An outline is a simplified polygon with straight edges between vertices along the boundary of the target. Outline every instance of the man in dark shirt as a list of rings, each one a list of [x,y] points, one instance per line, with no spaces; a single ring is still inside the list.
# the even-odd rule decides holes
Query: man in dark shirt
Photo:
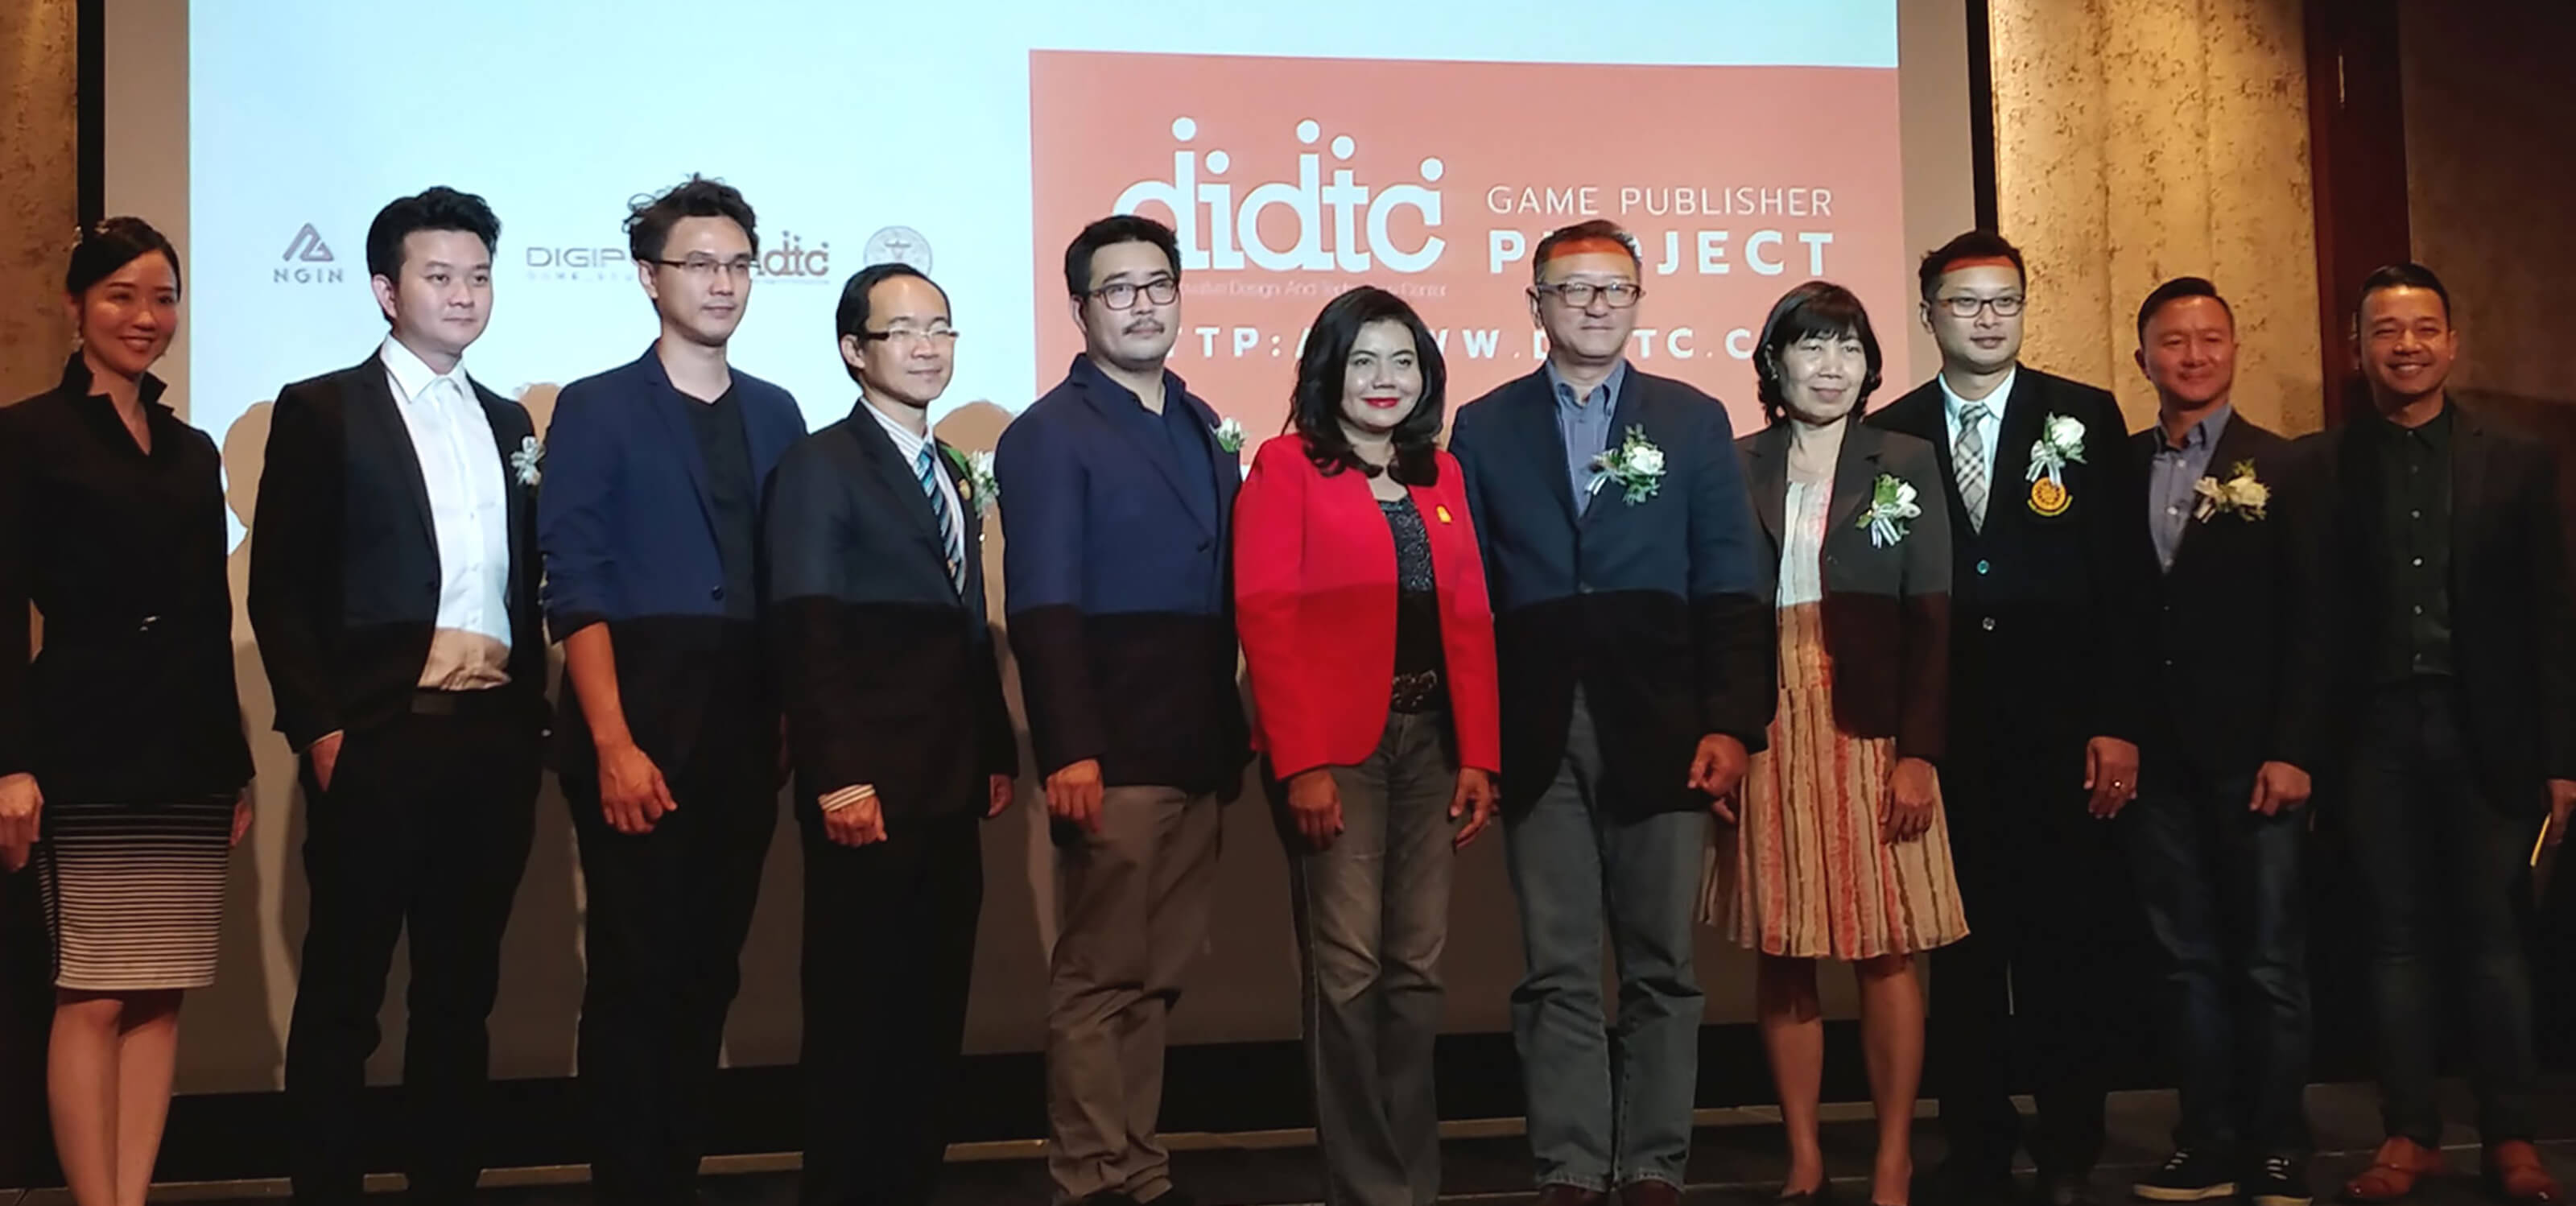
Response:
[[[2364,282],[2357,321],[2372,410],[2300,444],[2292,488],[2297,673],[2330,687],[2306,714],[2297,723],[2332,740],[2320,765],[2337,776],[2318,793],[2344,825],[2372,907],[2374,990],[2387,1140],[2346,1197],[2380,1203],[2410,1196],[2419,1178],[2445,1170],[2435,1096],[2439,964],[2452,957],[2471,1017],[2465,1019],[2490,1193],[2518,1204],[2561,1200],[2533,1145],[2533,1000],[2523,938],[2534,839],[2560,842],[2576,797],[2576,660],[2555,467],[2547,446],[2504,430],[2449,397],[2444,384],[2458,350],[2447,291],[2429,269],[2410,263],[2381,269]]]
[[[637,362],[566,386],[556,403],[540,513],[548,621],[568,654],[556,756],[579,838],[587,897],[587,976],[578,1058],[591,1113],[595,1198],[620,1205],[691,1202],[713,1072],[775,818],[781,777],[778,708],[763,679],[755,571],[762,483],[805,424],[787,392],[730,367],[726,349],[748,302],[757,247],[753,211],[734,188],[694,177],[630,214],[630,250],[660,319],[660,338]]]

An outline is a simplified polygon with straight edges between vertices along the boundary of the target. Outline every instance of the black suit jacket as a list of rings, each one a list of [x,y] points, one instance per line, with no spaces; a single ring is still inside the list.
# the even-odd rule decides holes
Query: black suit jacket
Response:
[[[2252,463],[2255,477],[2275,493],[2261,520],[2225,512],[2187,521],[2173,561],[2154,582],[2152,693],[2142,743],[2142,776],[2167,784],[2178,769],[2205,785],[2249,775],[2267,760],[2314,770],[2314,750],[2304,747],[2292,717],[2310,706],[2314,683],[2286,673],[2294,618],[2289,606],[2289,546],[2282,492],[2290,443],[2238,413],[2231,415],[2214,448],[2205,474],[2226,482],[2240,463]],[[2154,457],[2165,436],[2152,427],[2132,437],[2130,447],[2141,485],[2130,513],[2150,525],[2156,501],[2147,492]]]
[[[983,811],[988,803],[987,776],[1017,774],[1017,753],[987,613],[980,507],[970,480],[956,472],[953,451],[940,444],[938,462],[956,488],[964,516],[965,584],[962,594],[949,577],[942,531],[913,470],[863,402],[853,414],[790,447],[770,482],[764,530],[768,641],[781,690],[798,779],[799,808],[811,808],[820,796],[862,783],[874,787],[887,818],[896,820]]]
[[[2453,666],[2462,726],[2489,802],[2511,814],[2536,814],[2546,808],[2546,778],[2576,778],[2576,615],[2572,611],[2555,464],[2546,444],[2501,427],[2457,400],[2451,449],[2452,527],[2450,590]],[[2331,779],[2346,755],[2355,703],[2367,697],[2378,661],[2379,611],[2386,584],[2378,551],[2382,537],[2380,471],[2370,428],[2385,421],[2367,413],[2357,420],[2298,441],[2291,454],[2298,673],[2322,685],[2318,703],[2293,717]]]
[[[1697,744],[1708,733],[1726,733],[1759,752],[1776,704],[1772,608],[1758,592],[1767,576],[1741,466],[1723,406],[1688,384],[1643,373],[1631,365],[1615,402],[1610,439],[1614,447],[1635,427],[1663,452],[1666,472],[1654,496],[1631,504],[1618,486],[1606,486],[1578,513],[1552,385],[1542,368],[1460,409],[1450,446],[1462,469],[1492,594],[1500,682],[1504,808],[1529,808],[1552,782],[1562,761],[1578,685],[1596,724],[1608,781],[1599,792],[1603,805],[1624,818],[1704,808],[1708,798],[1686,786]]]
[[[2051,762],[2065,757],[2079,784],[2082,747],[2094,735],[2137,741],[2142,731],[2146,620],[2156,567],[2151,541],[2138,516],[2135,459],[2126,446],[2126,424],[2110,393],[2023,366],[2018,369],[2001,421],[1984,528],[1973,527],[1960,500],[1942,391],[1936,377],[1870,417],[1871,424],[1915,436],[1933,445],[1950,514],[1953,552],[1950,750],[1954,762],[1972,746],[1991,757],[2036,755]],[[2056,516],[2041,515],[2032,505],[2027,469],[2047,418],[2063,415],[2083,423],[2085,460],[2063,470],[2068,505]]]
[[[440,564],[425,481],[381,359],[373,354],[354,367],[286,386],[274,403],[254,518],[248,608],[274,694],[277,730],[299,751],[334,731],[357,732],[407,713],[433,641],[440,591]],[[510,683],[501,689],[523,700],[531,736],[543,734],[546,650],[539,607],[534,487],[521,483],[509,460],[535,432],[524,408],[476,384],[475,391],[494,438],[510,512]]]
[[[1938,461],[1932,448],[1915,437],[1849,422],[1835,469],[1819,569],[1825,594],[1819,607],[1833,672],[1832,701],[1837,727],[1863,739],[1895,738],[1898,755],[1938,762],[1945,748],[1952,558],[1948,508],[1941,503]],[[1755,512],[1761,522],[1770,583],[1764,597],[1774,597],[1785,527],[1792,420],[1783,419],[1740,441]],[[1876,545],[1864,517],[1881,474],[1914,486],[1922,513],[1894,545]]]

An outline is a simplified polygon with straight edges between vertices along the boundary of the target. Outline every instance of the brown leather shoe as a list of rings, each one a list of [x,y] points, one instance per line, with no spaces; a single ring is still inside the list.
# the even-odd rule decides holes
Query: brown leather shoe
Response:
[[[1537,1206],[1603,1206],[1608,1196],[1601,1191],[1560,1183],[1551,1183],[1541,1187],[1537,1199]]]
[[[2490,1195],[2515,1206],[2555,1206],[2565,1200],[2559,1184],[2550,1174],[2533,1144],[2527,1141],[2508,1141],[2490,1145],[2485,1151],[2484,1164],[2486,1188]]]
[[[2448,1163],[2438,1149],[2427,1148],[2404,1136],[2391,1136],[2377,1151],[2372,1166],[2347,1184],[2344,1191],[2345,1200],[2357,1203],[2391,1203],[2410,1196],[2422,1177],[2440,1175],[2449,1171]]]
[[[1682,1200],[1680,1190],[1671,1183],[1659,1180],[1643,1179],[1620,1186],[1619,1197],[1621,1206],[1679,1206]]]

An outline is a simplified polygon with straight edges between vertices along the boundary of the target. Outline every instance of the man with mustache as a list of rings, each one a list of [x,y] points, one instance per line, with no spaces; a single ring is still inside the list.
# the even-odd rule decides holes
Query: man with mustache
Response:
[[[2524,948],[2534,841],[2562,843],[2576,797],[2576,615],[2571,615],[2557,469],[2549,448],[2456,401],[2445,386],[2459,349],[2448,291],[2431,270],[2409,262],[2379,269],[2363,281],[2355,323],[2369,403],[2338,427],[2300,441],[2294,487],[2298,670],[2339,706],[2306,717],[2325,745],[2323,789],[2360,869],[2373,929],[2372,973],[2386,1137],[2370,1168],[2345,1187],[2348,1200],[2377,1203],[2409,1198],[2421,1178],[2446,1171],[2435,1091],[2439,1038],[2436,1000],[2451,960],[2463,1002],[2488,1193],[2531,1206],[2564,1200],[2534,1146],[2536,1079],[2532,986]]]
[[[626,225],[640,282],[659,319],[659,339],[633,363],[565,386],[554,409],[539,518],[549,626],[567,652],[556,758],[580,848],[586,890],[585,947],[588,977],[580,1024],[579,1066],[591,1114],[595,1200],[649,1206],[692,1201],[713,1078],[777,808],[781,729],[759,646],[755,564],[763,483],[806,425],[788,392],[730,366],[727,350],[751,296],[758,247],[754,211],[732,186],[695,176],[631,211]]]
[[[1241,482],[1239,434],[1166,367],[1180,326],[1179,252],[1173,230],[1139,215],[1094,221],[1073,240],[1064,257],[1070,312],[1086,343],[1064,379],[1007,428],[997,449],[1010,635],[1059,857],[1060,929],[1052,952],[1048,1060],[1051,1174],[1058,1203],[1189,1205],[1171,1183],[1167,1155],[1157,1136],[1167,1017],[1179,998],[1183,973],[1203,938],[1216,869],[1222,800],[1236,795],[1250,750],[1234,676],[1238,660],[1227,575],[1231,506]]]

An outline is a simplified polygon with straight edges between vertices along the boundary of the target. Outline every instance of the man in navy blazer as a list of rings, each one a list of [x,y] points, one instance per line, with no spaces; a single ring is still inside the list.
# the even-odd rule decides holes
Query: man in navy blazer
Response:
[[[1502,795],[1510,872],[1521,911],[1527,974],[1513,994],[1513,1023],[1526,1081],[1530,1139],[1544,1206],[1589,1206],[1616,1188],[1624,1206],[1677,1204],[1691,1137],[1702,995],[1695,981],[1693,921],[1710,812],[1732,820],[1728,805],[1774,713],[1775,653],[1754,515],[1726,413],[1717,401],[1683,383],[1638,372],[1624,357],[1642,291],[1635,241],[1613,224],[1597,220],[1555,231],[1539,243],[1529,305],[1551,344],[1546,365],[1461,409],[1452,435],[1486,558],[1496,621],[1504,741]],[[1621,1003],[1615,1036],[1604,1031],[1601,950],[1605,919],[1618,955]]]
[[[1087,343],[1065,379],[1007,428],[997,448],[1010,636],[1058,848],[1062,918],[1052,957],[1049,1026],[1050,1170],[1058,1203],[1149,1204],[1172,1192],[1166,1153],[1156,1136],[1167,1015],[1179,998],[1183,971],[1202,940],[1217,864],[1221,798],[1232,798],[1249,757],[1227,578],[1231,508],[1241,482],[1240,435],[1164,366],[1180,328],[1178,245],[1171,229],[1144,217],[1116,216],[1087,226],[1066,251],[1071,312]]]
[[[580,845],[587,895],[585,945],[588,976],[580,1026],[579,1063],[592,1116],[594,1192],[603,1203],[691,1202],[709,1092],[778,803],[780,726],[758,639],[757,545],[762,484],[805,425],[788,392],[730,367],[725,352],[750,294],[757,247],[753,211],[734,188],[696,177],[633,210],[627,223],[632,257],[660,318],[660,339],[635,363],[567,385],[556,402],[539,520],[549,625],[568,653],[556,755]]]

